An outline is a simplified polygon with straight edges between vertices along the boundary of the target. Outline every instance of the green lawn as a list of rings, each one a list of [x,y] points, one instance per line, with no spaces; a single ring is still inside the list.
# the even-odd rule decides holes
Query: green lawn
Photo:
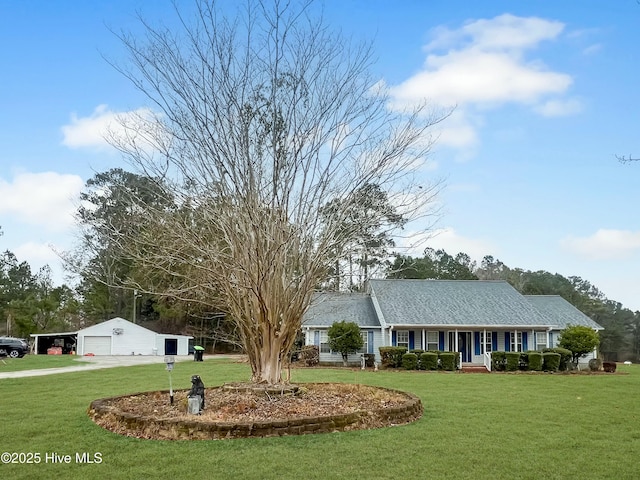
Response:
[[[82,366],[81,357],[74,355],[25,355],[24,357],[15,359],[11,358],[4,358],[4,363],[0,360],[0,373],[5,372],[28,370],[37,369],[56,368],[70,366]]]
[[[231,479],[561,479],[640,479],[640,401],[640,366],[618,367],[627,375],[533,375],[428,373],[422,372],[365,372],[333,369],[293,370],[293,381],[324,381],[357,382],[408,390],[420,396],[425,408],[423,419],[410,425],[376,430],[291,437],[222,441],[147,441],[121,437],[95,426],[85,414],[92,399],[127,393],[168,388],[168,374],[162,365],[146,365],[29,378],[0,380],[0,405],[2,417],[0,452],[39,452],[41,464],[0,466],[3,478],[22,479],[52,478],[97,479],[168,478]],[[200,363],[176,363],[173,374],[174,388],[189,388],[191,374],[200,374],[207,386],[248,379],[248,366],[227,361],[211,360]],[[101,464],[76,464],[75,453],[101,454]],[[71,464],[44,463],[46,453],[72,456]]]

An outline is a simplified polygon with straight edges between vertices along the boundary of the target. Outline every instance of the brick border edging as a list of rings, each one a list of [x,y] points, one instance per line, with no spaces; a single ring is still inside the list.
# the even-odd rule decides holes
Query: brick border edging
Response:
[[[391,426],[409,423],[419,419],[424,412],[420,398],[411,393],[395,389],[366,385],[366,386],[403,395],[407,399],[404,403],[396,407],[374,409],[343,414],[309,417],[293,417],[285,420],[241,422],[193,421],[177,419],[157,419],[152,417],[117,411],[110,405],[110,401],[134,395],[148,394],[153,392],[143,392],[94,400],[90,405],[87,413],[95,423],[117,433],[134,432],[138,438],[180,440],[197,439],[202,440],[297,435],[334,432],[360,429],[359,424],[366,425],[371,415],[376,420],[375,424],[380,427]],[[321,383],[300,385],[323,385]],[[110,425],[110,428],[104,427],[103,423]],[[222,386],[210,388],[220,389]]]

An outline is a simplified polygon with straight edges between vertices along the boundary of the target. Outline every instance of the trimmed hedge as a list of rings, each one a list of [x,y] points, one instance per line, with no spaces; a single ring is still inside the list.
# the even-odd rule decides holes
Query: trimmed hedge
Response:
[[[385,347],[379,347],[380,354],[382,367],[397,368],[402,367],[402,358],[405,353],[407,353],[407,347],[387,346]]]
[[[555,348],[547,348],[543,349],[543,353],[546,352],[551,352],[560,354],[560,361],[559,365],[558,370],[563,371],[567,370],[572,358],[572,352],[564,348],[557,347]]]
[[[425,370],[425,368],[422,364],[421,359],[421,354],[425,351],[421,349],[413,349],[408,352],[408,353],[412,353],[417,355],[417,363],[415,369],[420,370]]]
[[[492,371],[514,371],[521,370],[525,371],[529,370],[536,371],[541,371],[543,368],[543,355],[540,351],[531,350],[524,352],[515,352],[495,351],[491,352]]]
[[[525,371],[529,370],[529,359],[528,354],[529,356],[529,351],[525,351],[527,352],[518,352],[520,353],[519,362],[519,369]]]
[[[505,370],[508,371],[516,371],[519,369],[520,357],[521,356],[520,352],[505,352],[506,361]]]
[[[492,371],[505,371],[506,365],[506,352],[502,351],[493,351],[491,353]]]
[[[388,346],[379,348],[382,366],[388,368],[402,368],[408,370],[420,369],[421,370],[433,370],[440,369],[450,371],[454,371],[458,368],[460,352],[438,351],[432,351],[424,352],[421,350],[413,350],[408,353],[406,347],[398,347]]]
[[[420,355],[420,363],[421,369],[426,370],[437,370],[438,366],[438,352],[425,352]]]
[[[558,371],[560,363],[561,357],[560,353],[550,352],[542,352],[543,368],[544,371]]]
[[[528,358],[528,369],[534,371],[542,371],[543,365],[543,358],[541,352],[533,351],[527,352]]]
[[[439,352],[440,366],[442,370],[451,371],[455,371],[457,367],[458,352]]]
[[[405,353],[402,357],[402,367],[406,370],[413,370],[417,369],[418,365],[418,355],[415,353]]]

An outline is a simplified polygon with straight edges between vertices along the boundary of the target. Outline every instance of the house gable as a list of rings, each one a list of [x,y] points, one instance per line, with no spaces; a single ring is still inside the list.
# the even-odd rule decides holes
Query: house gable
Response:
[[[339,293],[329,292],[315,295],[311,304],[304,316],[303,323],[303,327],[330,327],[333,323],[342,321],[355,323],[362,328],[380,328],[380,323],[377,318],[370,296],[366,294],[356,293]]]
[[[78,331],[78,334],[87,336],[96,335],[104,335],[112,333],[114,328],[119,328],[123,329],[126,328],[139,335],[146,334],[154,335],[157,333],[146,328],[119,317],[115,317],[115,318],[96,324]]]

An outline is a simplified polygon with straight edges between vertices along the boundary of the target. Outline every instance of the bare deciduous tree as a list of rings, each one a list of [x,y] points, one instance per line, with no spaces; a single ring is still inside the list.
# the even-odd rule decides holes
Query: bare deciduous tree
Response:
[[[433,215],[438,182],[426,182],[417,176],[433,144],[428,129],[444,117],[421,106],[410,112],[390,110],[383,83],[370,76],[371,47],[354,45],[322,23],[311,2],[247,1],[232,20],[213,2],[201,0],[191,18],[179,11],[181,32],[145,25],[146,36],[119,35],[131,58],[126,67],[117,66],[153,104],[147,113],[121,119],[125,134],[112,135],[110,140],[140,171],[169,185],[171,197],[185,207],[169,213],[149,208],[144,233],[120,242],[127,254],[151,279],[156,271],[172,280],[158,285],[163,295],[206,304],[225,313],[235,322],[251,366],[253,382],[280,383],[281,371],[316,287],[325,279],[329,268],[343,255],[342,248],[358,238],[358,231],[344,227],[358,198],[358,190],[373,182],[386,192],[390,201],[407,220]],[[340,206],[329,215],[319,215],[324,205],[338,198]],[[382,217],[370,219],[372,226],[395,228]],[[154,289],[153,282],[136,288]],[[120,232],[112,232],[116,242]]]

